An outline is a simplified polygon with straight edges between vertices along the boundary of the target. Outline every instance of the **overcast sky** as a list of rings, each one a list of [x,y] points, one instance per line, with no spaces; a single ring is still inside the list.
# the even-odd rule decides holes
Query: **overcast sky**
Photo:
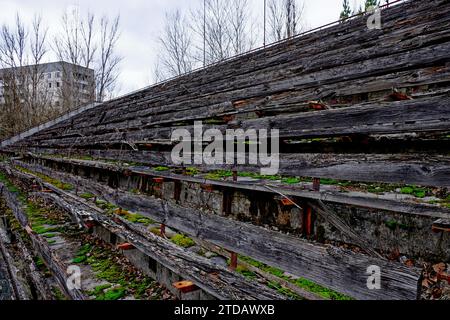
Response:
[[[16,12],[20,14],[25,22],[29,22],[35,13],[41,14],[51,33],[56,32],[60,23],[62,13],[72,6],[78,6],[80,13],[83,14],[89,10],[99,16],[104,14],[112,16],[120,13],[121,19],[121,37],[118,46],[118,53],[124,58],[121,64],[120,93],[123,94],[147,86],[153,82],[153,69],[158,51],[158,37],[164,23],[165,12],[178,8],[185,12],[200,5],[203,0],[0,0],[0,25],[4,23],[12,23]],[[342,6],[342,0],[304,0],[305,8],[304,24],[310,29],[337,20]],[[259,18],[263,16],[263,0],[250,0],[252,5],[252,14]],[[349,2],[356,6],[365,1],[362,0],[353,0]],[[47,60],[55,60],[50,55]]]

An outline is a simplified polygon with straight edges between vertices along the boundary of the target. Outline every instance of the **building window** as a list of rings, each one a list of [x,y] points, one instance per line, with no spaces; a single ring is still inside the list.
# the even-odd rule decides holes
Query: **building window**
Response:
[[[58,89],[60,86],[60,82],[57,82],[56,85]]]
[[[48,84],[49,88],[52,88],[52,83],[49,82]]]
[[[50,79],[52,78],[52,74],[50,73],[48,73],[48,77],[47,75],[48,79]]]
[[[56,76],[58,77],[56,78],[61,78],[61,73],[59,72],[57,72]]]

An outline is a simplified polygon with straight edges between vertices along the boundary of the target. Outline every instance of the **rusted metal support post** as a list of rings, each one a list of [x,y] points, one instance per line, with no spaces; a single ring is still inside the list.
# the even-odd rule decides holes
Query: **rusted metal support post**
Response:
[[[238,178],[238,173],[237,168],[233,168],[232,172],[233,176],[233,181],[236,182],[237,182]]]
[[[309,238],[313,235],[313,227],[314,229],[313,222],[313,209],[305,202],[303,206],[302,221],[302,233],[304,237]]]
[[[230,260],[230,264],[229,269],[233,271],[235,271],[237,268],[238,261],[238,257],[237,253],[233,252],[230,252],[231,254]]]
[[[313,190],[316,191],[320,191],[320,178],[313,178]]]
[[[161,224],[160,229],[161,238],[162,237],[166,237],[166,226],[165,224]]]

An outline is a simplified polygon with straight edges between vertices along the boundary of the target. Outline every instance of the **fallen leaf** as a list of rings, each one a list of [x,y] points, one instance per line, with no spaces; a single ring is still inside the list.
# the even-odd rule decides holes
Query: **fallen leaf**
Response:
[[[433,265],[433,269],[437,274],[441,273],[445,271],[447,266],[446,265],[445,263],[438,263],[440,264]]]

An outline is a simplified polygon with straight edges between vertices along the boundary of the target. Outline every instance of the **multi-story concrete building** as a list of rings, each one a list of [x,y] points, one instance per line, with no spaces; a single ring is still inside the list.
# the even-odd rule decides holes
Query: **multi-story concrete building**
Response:
[[[45,98],[48,103],[57,107],[66,104],[68,108],[72,108],[87,104],[95,101],[95,78],[94,70],[77,65],[65,62],[55,62],[50,63],[14,68],[0,69],[0,104],[5,104],[11,94],[12,90],[8,90],[12,85],[22,89],[15,91],[25,95],[34,86],[38,94]],[[22,95],[21,100],[26,99]]]

